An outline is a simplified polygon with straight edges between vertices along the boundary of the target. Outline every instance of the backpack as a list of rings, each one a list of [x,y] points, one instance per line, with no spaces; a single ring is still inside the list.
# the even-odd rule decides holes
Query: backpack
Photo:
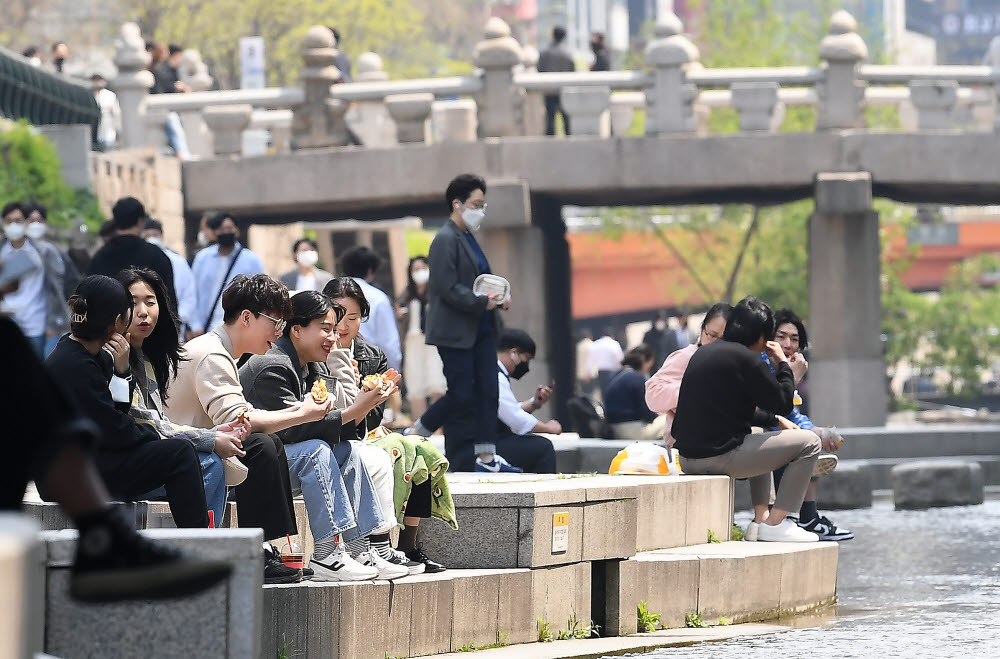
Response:
[[[567,400],[567,406],[570,416],[571,427],[582,437],[601,438],[611,439],[613,435],[605,417],[604,409],[599,403],[586,396],[574,396]]]

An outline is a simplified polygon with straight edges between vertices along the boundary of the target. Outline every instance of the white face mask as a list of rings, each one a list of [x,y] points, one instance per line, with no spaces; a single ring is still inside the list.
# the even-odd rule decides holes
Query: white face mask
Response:
[[[485,214],[485,210],[481,209],[475,209],[467,208],[462,211],[461,216],[467,228],[473,232],[477,232],[481,227]]]
[[[413,272],[412,276],[415,283],[419,285],[427,284],[429,280],[429,269],[421,269]]]
[[[306,250],[298,253],[296,256],[296,260],[298,264],[304,267],[312,267],[316,265],[319,257],[317,251],[313,250]]]
[[[38,221],[33,221],[28,224],[26,231],[28,238],[32,240],[41,240],[45,235],[47,230],[47,226],[44,222]]]
[[[163,242],[161,238],[153,236],[146,238],[146,242],[147,242],[163,249]]]
[[[197,244],[202,247],[205,247],[209,245],[209,242],[207,237],[203,231],[199,231],[197,235]]]
[[[24,238],[26,233],[26,227],[23,223],[14,222],[4,225],[3,229],[6,236],[10,241],[18,241]]]

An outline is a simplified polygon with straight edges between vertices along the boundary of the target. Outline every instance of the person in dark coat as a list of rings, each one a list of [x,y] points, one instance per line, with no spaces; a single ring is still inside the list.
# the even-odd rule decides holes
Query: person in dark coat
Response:
[[[540,53],[537,68],[538,72],[575,72],[575,63],[572,57],[563,45],[566,35],[566,29],[560,26],[555,26],[552,32],[552,43]],[[555,136],[555,116],[557,112],[562,115],[565,134],[571,135],[569,118],[560,104],[560,98],[558,94],[544,95],[544,101],[546,113],[546,135]]]
[[[591,71],[595,72],[602,71],[611,71],[611,65],[610,56],[605,43],[605,35],[600,32],[593,32],[591,38],[590,45],[594,55],[594,62],[591,67]]]

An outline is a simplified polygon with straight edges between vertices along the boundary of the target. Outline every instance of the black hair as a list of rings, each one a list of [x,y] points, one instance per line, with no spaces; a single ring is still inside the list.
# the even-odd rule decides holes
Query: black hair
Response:
[[[362,321],[368,320],[370,312],[370,306],[360,286],[355,280],[350,277],[340,277],[331,279],[324,288],[323,293],[333,299],[348,297],[354,299],[358,304],[360,308]]]
[[[724,340],[741,344],[747,347],[754,345],[762,336],[766,342],[774,337],[775,325],[773,312],[768,305],[753,296],[748,296],[742,300],[733,308],[723,336]]]
[[[552,38],[555,43],[561,43],[566,37],[566,29],[561,26],[555,26],[552,30]]]
[[[178,53],[183,52],[184,48],[180,45],[171,43],[168,46],[169,55],[172,56]]]
[[[422,262],[425,264],[429,264],[427,256],[423,255],[418,255],[410,259],[407,268],[407,285],[405,293],[405,299],[407,303],[415,299],[426,301],[426,292],[424,297],[421,297],[418,292],[417,285],[413,278],[412,273],[413,265],[417,262]]]
[[[17,201],[11,201],[4,205],[0,214],[0,218],[5,218],[9,214],[16,210],[20,210],[24,214],[25,212],[23,204]]]
[[[449,213],[453,211],[452,202],[456,199],[463,203],[467,201],[469,197],[474,190],[479,189],[485,194],[487,190],[486,181],[481,177],[474,174],[462,174],[457,176],[451,181],[447,187],[445,195]]]
[[[252,276],[240,275],[234,278],[222,295],[222,306],[224,313],[224,323],[232,323],[245,309],[258,316],[262,313],[273,314],[282,320],[293,315],[287,287],[282,283],[265,274],[257,274]]]
[[[47,208],[42,204],[37,202],[33,202],[29,204],[25,204],[23,208],[25,213],[28,215],[32,214],[34,212],[38,212],[42,219],[47,221]]]
[[[799,350],[804,351],[809,347],[808,335],[804,324],[800,317],[791,310],[787,308],[781,308],[774,312],[774,321],[775,333],[782,324],[791,323],[796,327],[799,337]]]
[[[653,360],[655,356],[653,349],[649,346],[645,344],[641,344],[627,351],[622,361],[622,366],[631,368],[637,371],[641,370],[645,363]]]
[[[349,277],[355,277],[364,278],[379,268],[382,260],[375,251],[366,246],[358,245],[346,251],[341,258],[343,274]]]
[[[83,340],[105,340],[119,315],[123,316],[130,325],[133,306],[131,297],[126,289],[118,280],[102,275],[90,275],[81,281],[68,301],[71,315],[70,329],[74,336]]]
[[[292,312],[284,329],[284,336],[289,337],[293,325],[304,327],[308,326],[312,321],[325,317],[331,309],[335,310],[336,322],[340,322],[345,314],[344,308],[339,304],[333,301],[331,297],[323,293],[315,291],[302,291],[291,297]]]
[[[210,216],[206,221],[206,226],[213,231],[218,231],[225,219],[231,219],[234,223],[238,223],[234,215],[226,211],[219,211]]]
[[[145,283],[154,293],[158,310],[158,319],[150,335],[142,343],[142,353],[150,360],[161,397],[165,401],[167,397],[167,389],[170,382],[176,374],[179,362],[184,359],[178,336],[179,322],[170,307],[165,283],[159,274],[152,270],[144,268],[132,267],[121,271],[116,275],[116,279],[128,290],[134,284],[138,282]],[[130,364],[134,370],[141,367],[136,354],[133,350],[130,354]]]
[[[163,231],[163,224],[159,221],[155,219],[151,218],[146,218],[144,225],[144,230],[152,230],[160,232],[162,235]]]
[[[135,226],[146,217],[146,211],[144,205],[137,199],[133,197],[123,197],[116,202],[112,209],[112,216],[115,228],[120,229],[128,229]]]
[[[37,47],[33,46],[29,46],[22,52],[22,56],[26,58],[30,58],[35,57],[38,53]]]
[[[504,352],[511,349],[515,349],[520,353],[534,356],[536,353],[536,346],[535,342],[527,332],[523,330],[514,328],[507,328],[502,331],[497,339],[497,348],[498,352]]]
[[[701,324],[701,330],[705,329],[708,323],[716,318],[721,317],[728,322],[734,308],[729,303],[723,302],[715,303],[706,313]]]
[[[314,250],[318,250],[318,246],[315,241],[307,237],[303,237],[295,241],[292,250],[293,257],[297,252],[298,248],[301,244],[306,243],[310,245]]]
[[[591,41],[598,44],[603,47],[605,44],[605,37],[604,32],[596,31],[591,33]]]
[[[100,238],[106,239],[112,236],[117,229],[114,220],[108,220],[103,223],[99,229],[98,234]]]
[[[99,73],[95,73],[90,76],[90,79],[93,83],[93,81],[102,80],[106,80],[104,76]]]
[[[329,27],[328,29],[331,31],[335,39],[335,46],[339,46],[341,39],[341,34],[339,30],[335,27]]]

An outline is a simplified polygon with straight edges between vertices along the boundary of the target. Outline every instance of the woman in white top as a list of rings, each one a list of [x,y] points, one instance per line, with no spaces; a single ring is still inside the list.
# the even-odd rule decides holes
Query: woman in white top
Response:
[[[397,303],[397,310],[407,323],[404,352],[403,373],[408,398],[411,408],[411,417],[415,419],[420,417],[427,408],[427,400],[436,401],[448,388],[443,372],[443,365],[435,347],[426,344],[424,331],[427,296],[427,284],[430,272],[426,256],[418,256],[411,259],[408,269],[408,284],[404,294]]]
[[[295,292],[312,290],[321,292],[325,286],[333,277],[332,273],[317,267],[319,258],[317,242],[309,238],[301,238],[294,243],[293,254],[298,267],[281,275],[280,279],[290,290]]]

